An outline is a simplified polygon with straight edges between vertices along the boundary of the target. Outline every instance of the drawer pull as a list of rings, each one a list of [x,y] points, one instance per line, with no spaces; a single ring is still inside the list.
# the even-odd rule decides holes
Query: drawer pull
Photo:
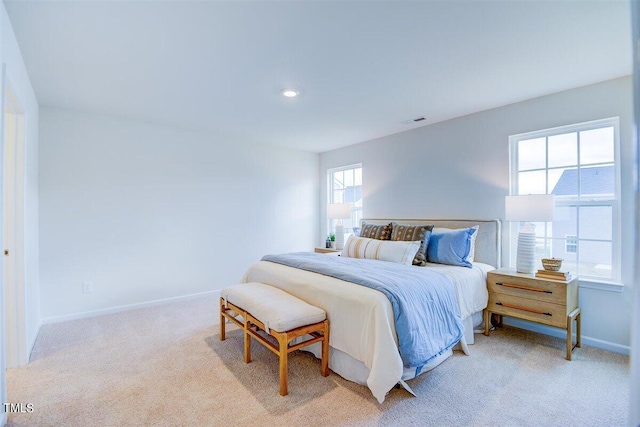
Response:
[[[519,285],[503,283],[496,283],[496,285],[501,286],[518,289],[530,291],[535,292],[552,294],[552,291],[535,288]]]
[[[496,305],[504,306],[505,307],[519,310],[533,313],[543,315],[552,316],[552,314],[551,313],[547,313],[540,311],[530,309],[507,304],[504,304],[500,302],[497,302]]]

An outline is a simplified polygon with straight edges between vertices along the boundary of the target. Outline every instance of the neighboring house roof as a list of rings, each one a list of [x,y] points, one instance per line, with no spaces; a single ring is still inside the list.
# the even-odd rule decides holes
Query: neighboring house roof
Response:
[[[358,201],[362,198],[362,188],[361,184],[356,186],[349,186],[344,189],[344,203],[354,203]]]
[[[609,194],[614,193],[614,185],[615,181],[614,170],[614,166],[598,166],[600,167],[581,168],[580,172],[581,178],[581,194]],[[574,195],[578,194],[578,169],[569,169],[564,171],[551,193],[555,195]]]

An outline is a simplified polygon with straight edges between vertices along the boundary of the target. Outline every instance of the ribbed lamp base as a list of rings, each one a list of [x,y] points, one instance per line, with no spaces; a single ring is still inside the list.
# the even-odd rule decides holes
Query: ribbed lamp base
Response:
[[[520,273],[532,274],[535,270],[535,264],[534,260],[536,236],[535,233],[529,233],[520,231],[518,235],[518,242],[516,262],[516,270]]]

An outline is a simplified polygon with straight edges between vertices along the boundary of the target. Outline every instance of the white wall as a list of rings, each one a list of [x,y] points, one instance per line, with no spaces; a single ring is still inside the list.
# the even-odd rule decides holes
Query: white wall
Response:
[[[40,323],[39,301],[38,236],[38,103],[25,68],[24,63],[7,14],[4,5],[0,2],[0,59],[6,70],[5,78],[11,85],[24,111],[25,119],[25,177],[26,197],[24,202],[25,214],[25,246],[24,250],[25,264],[25,293],[26,333],[25,341],[27,346],[26,353],[28,354],[36,339]],[[5,374],[4,310],[1,306],[0,319],[0,403],[7,402]],[[4,301],[4,285],[0,293],[0,299]],[[1,418],[7,415],[0,409]],[[0,128],[0,135],[4,135],[4,130]],[[2,268],[0,262],[0,277],[2,277]],[[0,165],[3,163],[0,153]],[[0,418],[0,423],[5,419]]]
[[[509,176],[509,135],[615,116],[619,116],[621,129],[622,230],[634,230],[633,209],[634,200],[633,181],[632,82],[629,76],[474,114],[321,154],[320,171],[321,207],[326,206],[326,172],[328,168],[361,162],[363,166],[364,218],[466,218],[483,219],[504,218],[504,196],[508,194]],[[622,282],[626,285],[622,293],[584,288],[580,288],[580,304],[583,311],[583,334],[586,343],[624,352],[628,351],[631,313],[631,292],[633,281],[633,233],[622,232]],[[320,221],[320,236],[326,236],[326,224]],[[504,249],[504,265],[508,265],[508,251]]]
[[[84,312],[96,313],[105,309],[215,290],[239,282],[245,270],[265,254],[312,249],[318,237],[318,154],[231,141],[196,132],[94,115],[42,107],[40,113],[40,266],[42,313],[45,322],[67,319]],[[94,293],[82,293],[83,281],[93,281]]]
[[[630,408],[629,427],[640,427],[640,389],[640,227],[636,227],[635,236],[635,266],[633,308],[633,320],[631,334],[631,364]],[[635,155],[635,209],[635,223],[640,225],[640,103],[640,52],[635,48],[634,53],[634,74],[633,89],[635,133],[634,137]],[[631,8],[633,39],[633,45],[640,46],[640,1],[634,0],[631,4]]]
[[[0,287],[0,404],[7,402],[6,375],[6,355],[5,332],[5,287],[4,280],[0,279],[2,283]],[[0,58],[2,58],[4,50],[2,46],[5,37],[3,33],[5,28],[4,19],[1,18],[5,16],[4,4],[2,4],[2,10],[0,20]],[[0,426],[4,426],[7,419],[7,415],[4,410],[0,410]],[[3,242],[0,246],[4,246],[4,242],[1,222],[0,220],[0,242]],[[0,278],[4,278],[4,274],[2,263],[0,263]],[[3,150],[0,150],[0,164],[3,164]],[[3,194],[0,186],[0,196],[4,195]],[[0,129],[2,131],[2,135],[4,135],[4,129]],[[0,197],[0,202],[4,198]]]

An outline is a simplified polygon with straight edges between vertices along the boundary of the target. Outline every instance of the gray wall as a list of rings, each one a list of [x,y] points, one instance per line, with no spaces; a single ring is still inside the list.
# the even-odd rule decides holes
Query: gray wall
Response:
[[[321,218],[326,204],[326,172],[328,168],[361,162],[363,166],[364,218],[462,218],[483,219],[504,218],[504,196],[508,194],[509,178],[509,136],[521,133],[616,116],[620,117],[621,157],[622,282],[625,286],[621,292],[593,288],[600,284],[581,283],[580,304],[583,311],[583,334],[587,343],[623,352],[628,351],[631,310],[631,291],[633,284],[633,233],[623,231],[634,230],[633,211],[633,173],[632,82],[630,76],[546,96],[474,114],[321,154],[320,169],[320,194]],[[503,265],[509,265],[509,229],[505,226]],[[326,235],[326,224],[320,220],[320,236]],[[551,329],[541,328],[550,333],[557,333]]]
[[[40,118],[40,258],[42,317],[48,322],[101,313],[110,309],[216,290],[239,282],[245,270],[266,253],[311,250],[317,241],[318,207],[318,154],[256,145],[186,130],[100,116],[42,107]],[[93,281],[94,293],[82,293],[83,281]]]

